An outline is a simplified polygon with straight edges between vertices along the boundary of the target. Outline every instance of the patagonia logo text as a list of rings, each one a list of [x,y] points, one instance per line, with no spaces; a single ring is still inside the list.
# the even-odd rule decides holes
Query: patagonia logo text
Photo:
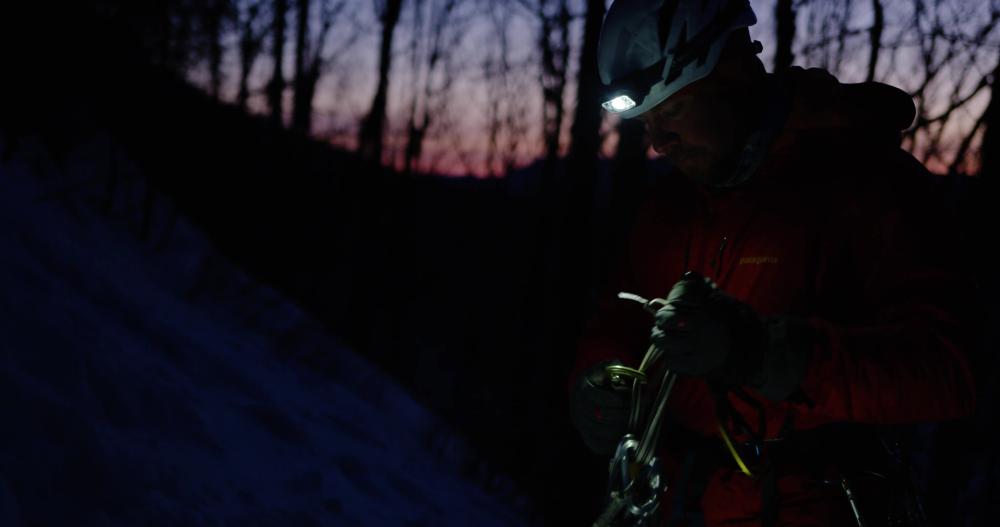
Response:
[[[739,259],[739,265],[753,265],[770,264],[774,264],[778,263],[778,258],[774,256],[744,256]]]

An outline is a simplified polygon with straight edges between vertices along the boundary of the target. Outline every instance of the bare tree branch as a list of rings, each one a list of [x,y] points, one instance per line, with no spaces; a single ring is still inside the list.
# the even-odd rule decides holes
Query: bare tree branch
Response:
[[[948,169],[948,174],[957,174],[958,170],[965,158],[972,141],[979,129],[983,127],[987,116],[987,112],[983,112],[977,119],[971,128],[962,140],[953,160]]]
[[[927,117],[922,115],[918,115],[913,128],[918,129],[934,123],[947,120],[951,116],[954,111],[964,106],[990,84],[988,78],[984,75],[973,90],[963,97],[955,99],[942,111],[937,115],[933,117]]]

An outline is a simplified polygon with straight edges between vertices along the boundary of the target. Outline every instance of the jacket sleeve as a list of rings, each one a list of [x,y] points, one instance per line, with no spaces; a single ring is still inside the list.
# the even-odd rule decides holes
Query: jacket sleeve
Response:
[[[835,421],[897,424],[958,418],[971,414],[975,402],[973,378],[966,355],[979,311],[974,283],[964,269],[958,225],[919,177],[911,177],[918,169],[905,164],[899,178],[887,178],[881,191],[869,192],[857,208],[847,214],[836,242],[829,250],[817,279],[817,289],[830,290],[829,308],[804,320],[812,330],[811,357],[799,382],[803,402],[796,402],[798,427],[808,427]]]

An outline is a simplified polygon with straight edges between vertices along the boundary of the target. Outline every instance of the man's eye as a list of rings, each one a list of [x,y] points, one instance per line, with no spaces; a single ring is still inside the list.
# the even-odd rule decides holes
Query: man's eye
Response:
[[[685,109],[686,105],[682,104],[678,104],[669,110],[668,111],[665,116],[666,117],[673,119],[678,117],[682,114],[684,109]]]

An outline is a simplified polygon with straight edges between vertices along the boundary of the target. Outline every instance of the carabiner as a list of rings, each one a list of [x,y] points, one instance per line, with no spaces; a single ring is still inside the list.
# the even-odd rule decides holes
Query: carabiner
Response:
[[[643,371],[622,365],[610,365],[605,368],[606,374],[611,382],[616,385],[621,386],[625,386],[625,381],[623,377],[631,378],[635,380],[640,384],[645,384],[647,381],[647,376]]]

